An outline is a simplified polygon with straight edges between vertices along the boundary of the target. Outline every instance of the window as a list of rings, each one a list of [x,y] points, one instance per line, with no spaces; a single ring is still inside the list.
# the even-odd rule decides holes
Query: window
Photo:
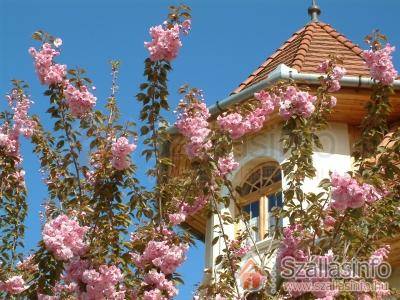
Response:
[[[244,211],[249,214],[250,219],[249,222],[250,227],[252,228],[257,227],[255,228],[260,228],[260,201],[256,201],[246,205],[243,207],[243,211]],[[257,231],[253,231],[252,233],[253,237],[254,240],[258,241],[260,237]]]
[[[253,238],[257,241],[263,239],[266,233],[272,234],[276,226],[282,226],[282,220],[277,220],[273,215],[273,209],[276,207],[283,207],[281,170],[280,165],[276,162],[271,161],[258,166],[250,172],[250,174],[239,189],[243,211],[249,214],[250,220],[250,226],[258,228],[253,233]]]

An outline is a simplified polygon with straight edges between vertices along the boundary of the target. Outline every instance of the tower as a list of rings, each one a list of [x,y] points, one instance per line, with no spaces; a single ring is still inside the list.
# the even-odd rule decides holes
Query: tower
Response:
[[[373,82],[361,54],[363,50],[330,25],[319,20],[321,10],[314,0],[308,11],[311,20],[297,31],[244,80],[229,96],[209,108],[214,118],[231,105],[243,103],[251,99],[254,93],[266,88],[281,80],[291,79],[300,84],[304,83],[311,87],[311,92],[315,92],[321,75],[315,68],[332,53],[341,58],[348,74],[341,80],[342,89],[336,93],[337,103],[329,119],[329,127],[319,134],[324,147],[323,151],[315,152],[313,158],[317,173],[316,177],[305,182],[303,188],[306,192],[317,190],[320,180],[328,177],[329,171],[345,172],[352,169],[352,144],[359,134],[359,126],[365,114],[364,106],[369,99]],[[247,135],[241,144],[236,144],[235,157],[241,167],[230,176],[234,186],[240,188],[239,198],[241,207],[250,214],[250,223],[258,228],[253,234],[261,250],[266,249],[276,241],[267,234],[273,226],[285,225],[277,224],[271,216],[271,208],[286,204],[281,192],[286,184],[279,167],[285,160],[279,141],[282,120],[276,113],[266,121],[261,131]],[[221,252],[224,246],[220,243],[212,244],[215,237],[214,226],[217,222],[216,216],[209,217],[201,212],[187,219],[186,226],[204,240],[206,245],[206,268],[214,268],[215,259]],[[176,167],[171,173],[175,176],[189,164],[183,149],[183,139],[177,135],[170,147],[171,156]],[[391,96],[393,111],[389,119],[390,126],[396,126],[400,118],[400,80],[394,84],[395,94]],[[393,247],[390,260],[393,267],[400,267],[400,239],[392,241]],[[225,231],[230,238],[234,237],[239,228],[227,224]],[[234,215],[238,212],[232,203],[228,208],[221,208],[222,212]],[[399,280],[394,279],[394,284]]]

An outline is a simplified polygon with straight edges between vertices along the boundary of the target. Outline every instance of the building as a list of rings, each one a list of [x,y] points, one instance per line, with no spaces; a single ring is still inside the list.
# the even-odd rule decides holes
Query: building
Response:
[[[329,176],[329,171],[345,172],[352,169],[352,144],[359,134],[359,126],[365,114],[364,107],[369,98],[373,82],[361,55],[362,49],[336,30],[330,25],[319,21],[320,10],[314,3],[309,10],[311,21],[296,32],[286,41],[235,89],[230,96],[209,108],[214,117],[231,105],[241,103],[252,98],[254,93],[280,80],[291,78],[300,84],[304,83],[311,87],[311,91],[315,91],[321,75],[316,71],[316,67],[331,54],[340,55],[348,72],[341,82],[342,89],[335,94],[338,100],[333,114],[329,117],[329,127],[319,134],[324,147],[323,151],[315,152],[313,158],[318,175],[311,180],[306,180],[303,190],[315,192],[320,180]],[[272,238],[265,235],[269,228],[277,225],[271,214],[271,207],[285,205],[281,189],[286,185],[281,173],[280,164],[286,160],[279,143],[281,120],[277,113],[267,121],[261,131],[246,136],[243,143],[238,143],[235,152],[235,158],[240,164],[240,168],[233,173],[231,178],[234,186],[241,187],[240,204],[251,216],[251,223],[259,228],[254,236],[261,250],[270,247],[274,242]],[[199,213],[187,220],[186,225],[206,243],[205,263],[206,267],[212,269],[215,259],[224,247],[221,243],[211,244],[215,236],[213,228],[218,221],[215,215],[207,219],[203,214]],[[184,140],[177,135],[171,144],[170,153],[176,167],[172,172],[174,176],[187,166],[188,162],[184,152]],[[394,269],[391,281],[393,287],[400,287],[400,240],[392,242],[392,250],[390,261]],[[400,119],[400,80],[395,80],[395,94],[391,98],[393,110],[389,121],[393,127]],[[233,239],[238,228],[231,226],[225,227],[225,232]],[[237,214],[235,207],[232,203],[229,208],[222,210],[232,215]]]

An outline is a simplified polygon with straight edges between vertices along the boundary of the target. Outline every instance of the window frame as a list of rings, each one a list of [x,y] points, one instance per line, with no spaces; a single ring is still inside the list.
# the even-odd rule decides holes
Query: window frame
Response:
[[[249,178],[259,170],[268,165],[275,165],[276,167],[270,177],[271,182],[274,176],[276,176],[276,172],[281,172],[280,181],[274,182],[266,186],[262,186],[257,190],[249,193],[243,196],[239,194],[239,206],[242,208],[247,205],[253,202],[260,201],[259,208],[260,212],[259,217],[259,224],[258,233],[260,241],[264,239],[268,229],[269,223],[270,214],[268,210],[268,196],[275,193],[282,192],[282,170],[280,164],[277,162],[272,160],[270,161],[265,161],[259,164],[248,172],[246,177],[240,186],[241,188],[245,185]],[[262,180],[263,175],[261,170],[260,176],[260,180]]]

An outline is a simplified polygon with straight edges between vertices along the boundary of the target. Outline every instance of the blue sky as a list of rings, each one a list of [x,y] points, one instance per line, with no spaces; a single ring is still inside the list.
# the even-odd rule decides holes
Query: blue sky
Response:
[[[24,79],[30,83],[30,93],[35,103],[32,112],[43,116],[48,100],[42,94],[44,89],[39,84],[34,72],[31,58],[27,52],[28,46],[37,45],[29,38],[35,30],[42,29],[62,38],[64,43],[59,61],[72,67],[79,66],[87,69],[97,88],[98,105],[102,105],[109,93],[110,81],[108,60],[113,59],[121,60],[119,103],[124,113],[124,118],[137,119],[140,108],[134,97],[142,80],[143,61],[147,54],[142,41],[149,40],[148,28],[163,21],[167,12],[167,5],[180,3],[168,0],[71,0],[67,1],[27,0],[0,0],[0,93],[4,95],[10,88],[9,80],[13,78]],[[186,2],[193,8],[193,29],[189,37],[184,38],[184,46],[178,58],[173,63],[174,70],[170,77],[171,106],[175,107],[179,99],[176,91],[179,86],[185,83],[204,89],[207,103],[211,104],[225,97],[292,34],[308,22],[307,9],[311,0],[190,0]],[[400,8],[400,0],[367,1],[363,0],[318,0],[322,10],[321,20],[328,23],[364,48],[363,37],[377,27],[387,35],[393,45],[400,46],[398,15]],[[29,194],[30,215],[26,223],[28,227],[26,242],[28,247],[34,247],[39,239],[40,222],[38,213],[46,196],[45,187],[37,184],[39,164],[37,158],[31,154],[32,146],[23,142],[24,163]],[[177,299],[189,299],[194,286],[202,277],[204,246],[200,243],[190,250],[188,260],[180,270],[186,282]],[[133,157],[138,165],[140,175],[146,167],[137,154]],[[400,66],[400,56],[395,52],[395,65]],[[7,101],[0,101],[0,108],[4,108]],[[172,112],[168,118],[173,121]],[[142,174],[141,180],[147,180]]]

